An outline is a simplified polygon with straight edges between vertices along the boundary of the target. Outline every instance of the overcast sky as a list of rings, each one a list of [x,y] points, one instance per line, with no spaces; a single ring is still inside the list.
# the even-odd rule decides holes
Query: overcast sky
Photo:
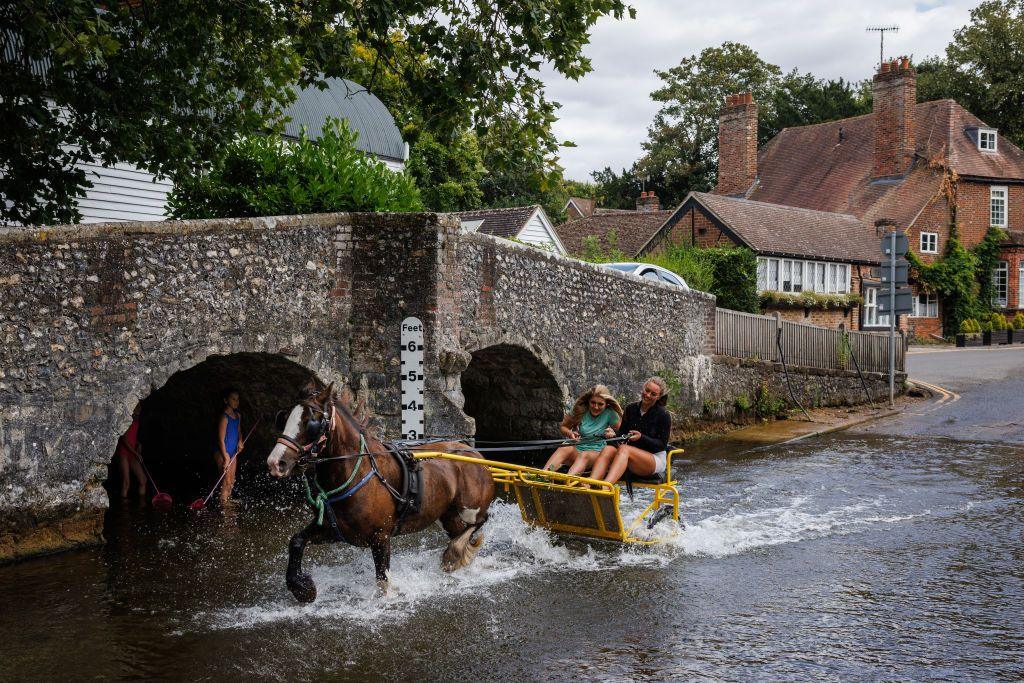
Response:
[[[793,68],[822,77],[858,81],[870,76],[878,59],[878,34],[864,31],[868,25],[897,24],[900,32],[886,34],[885,57],[909,54],[918,59],[943,52],[956,29],[968,23],[970,9],[980,3],[963,0],[927,0],[920,2],[869,0],[839,2],[819,0],[729,0],[707,3],[690,0],[631,0],[638,13],[635,20],[602,19],[595,27],[586,53],[592,60],[594,70],[577,83],[544,71],[548,97],[563,104],[554,130],[560,140],[573,140],[579,147],[562,149],[561,162],[569,179],[590,180],[589,172],[609,166],[616,170],[630,166],[640,155],[647,128],[658,108],[649,95],[661,83],[652,70],[673,67],[684,57],[700,53],[702,49],[729,41],[748,44],[765,60],[780,66],[785,73]]]

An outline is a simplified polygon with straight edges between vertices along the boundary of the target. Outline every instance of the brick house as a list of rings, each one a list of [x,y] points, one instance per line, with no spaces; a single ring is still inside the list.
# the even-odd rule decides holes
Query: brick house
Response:
[[[861,307],[848,295],[860,292],[871,267],[880,264],[878,242],[857,218],[852,216],[693,191],[638,251],[640,256],[654,253],[670,244],[709,247],[745,246],[758,254],[758,290],[780,293],[777,305],[766,305],[766,312],[778,312],[782,318],[828,327],[838,327],[842,322],[850,329],[861,329]],[[804,303],[814,295],[831,305],[808,306]]]
[[[916,103],[916,73],[906,58],[883,63],[873,80],[873,113],[821,124],[785,129],[758,150],[757,145],[757,106],[749,93],[729,96],[719,122],[719,182],[713,194],[751,204],[749,211],[762,213],[743,226],[729,224],[721,215],[721,203],[712,212],[709,197],[692,195],[683,204],[709,220],[707,237],[716,237],[713,227],[729,238],[732,231],[741,243],[756,232],[755,222],[775,220],[760,203],[812,210],[805,220],[793,214],[787,227],[777,223],[761,231],[781,230],[806,252],[792,256],[833,255],[840,261],[858,267],[866,238],[878,254],[878,236],[891,225],[907,231],[913,252],[926,262],[933,262],[944,252],[952,223],[957,225],[962,243],[969,248],[979,243],[991,225],[1004,228],[1010,237],[1002,244],[1001,261],[993,276],[997,291],[996,306],[1011,314],[1024,307],[1024,152],[951,99]],[[942,302],[915,286],[915,312],[898,321],[901,327],[916,335],[942,334]],[[851,274],[850,286],[865,300],[856,312],[856,327],[870,329],[889,325],[875,307],[878,282],[861,266],[859,280]],[[688,214],[679,207],[675,230],[659,229],[660,239],[686,239]],[[807,249],[806,241],[824,220],[831,228],[816,238],[820,245]],[[848,232],[838,235],[830,230],[843,226]],[[715,214],[729,232],[710,219]],[[657,238],[643,248],[657,249]],[[760,256],[766,268],[770,254]],[[819,213],[834,214],[827,220]]]

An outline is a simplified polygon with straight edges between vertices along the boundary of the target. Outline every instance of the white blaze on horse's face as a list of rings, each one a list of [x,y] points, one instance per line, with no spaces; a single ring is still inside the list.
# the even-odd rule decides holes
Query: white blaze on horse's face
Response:
[[[273,477],[283,477],[289,474],[298,456],[294,451],[278,443],[272,450],[267,460],[268,470]],[[303,412],[303,405],[297,405],[292,409],[282,432],[285,435],[293,439],[297,438]]]

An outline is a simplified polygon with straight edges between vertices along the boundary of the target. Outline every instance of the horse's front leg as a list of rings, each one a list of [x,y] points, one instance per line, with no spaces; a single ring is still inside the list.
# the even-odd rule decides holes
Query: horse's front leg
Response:
[[[302,571],[302,560],[305,547],[312,540],[311,538],[318,529],[315,521],[291,537],[289,544],[289,558],[286,576],[286,583],[289,589],[298,601],[305,603],[313,602],[317,596],[316,586],[310,575]]]
[[[391,550],[391,540],[390,535],[382,534],[373,539],[370,545],[372,555],[374,562],[378,592],[383,595],[387,594],[389,586]]]

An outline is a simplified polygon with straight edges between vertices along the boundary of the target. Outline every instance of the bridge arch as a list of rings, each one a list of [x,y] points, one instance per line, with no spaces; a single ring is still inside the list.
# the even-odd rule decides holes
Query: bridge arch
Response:
[[[483,440],[519,440],[552,438],[558,436],[558,426],[563,416],[566,392],[550,362],[544,362],[542,352],[517,343],[499,342],[471,352],[471,360],[461,376],[462,393],[465,400],[463,412],[476,421],[476,437]]]

